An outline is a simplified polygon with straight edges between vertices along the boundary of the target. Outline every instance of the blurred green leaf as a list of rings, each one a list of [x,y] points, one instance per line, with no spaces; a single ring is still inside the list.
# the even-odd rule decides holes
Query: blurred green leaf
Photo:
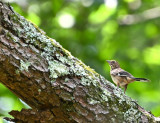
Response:
[[[40,25],[41,21],[39,17],[34,13],[29,13],[29,14],[26,18],[30,20],[30,21],[38,26]]]
[[[102,4],[97,11],[93,11],[90,15],[89,17],[89,21],[93,24],[98,24],[103,22],[107,20],[106,19],[114,13],[114,9],[107,8],[105,5],[106,4]]]
[[[159,56],[160,52],[160,45],[155,45],[155,46],[148,48],[144,51],[144,59],[147,64],[153,64],[160,65],[160,54]]]

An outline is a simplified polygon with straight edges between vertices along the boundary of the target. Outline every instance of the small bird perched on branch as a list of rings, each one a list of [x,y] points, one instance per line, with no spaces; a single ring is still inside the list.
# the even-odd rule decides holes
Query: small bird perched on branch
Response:
[[[125,94],[128,84],[133,82],[136,81],[147,82],[151,81],[149,79],[141,78],[137,78],[132,75],[128,72],[120,68],[120,66],[118,62],[114,60],[107,60],[107,61],[109,64],[111,69],[110,72],[111,77],[114,83],[119,87],[124,87],[124,92]]]

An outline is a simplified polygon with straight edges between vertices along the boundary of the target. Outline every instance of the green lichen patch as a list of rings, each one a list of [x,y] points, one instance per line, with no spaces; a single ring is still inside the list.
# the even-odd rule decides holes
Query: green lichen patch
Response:
[[[81,84],[85,86],[90,86],[91,82],[90,80],[85,78],[86,77],[82,77],[81,80]]]
[[[11,33],[9,32],[6,33],[6,34],[8,38],[16,43],[17,42],[19,42],[19,39]]]
[[[106,102],[108,101],[108,97],[110,97],[110,92],[106,90],[103,90],[103,93],[101,95],[102,100]]]
[[[41,92],[43,90],[39,89],[38,88],[38,92]]]
[[[28,71],[28,67],[30,66],[30,62],[26,61],[28,62],[24,62],[22,59],[20,62],[20,71]]]
[[[89,98],[88,97],[87,102],[92,105],[99,104],[101,102],[98,100],[94,100],[93,98]]]
[[[20,71],[18,69],[16,70],[15,71],[16,75],[20,75]]]
[[[69,74],[69,69],[64,65],[59,62],[58,62],[54,60],[55,61],[49,61],[49,65],[48,69],[50,70],[50,78],[55,79],[59,77],[64,76]]]
[[[66,83],[69,82],[69,78],[65,78],[65,81]]]
[[[131,108],[127,110],[124,114],[124,117],[125,121],[130,122],[138,122],[137,119],[139,119],[141,117],[142,113],[138,112],[138,110],[131,107]]]
[[[62,91],[59,96],[64,100],[67,101],[71,101],[75,98],[69,93],[65,92]]]

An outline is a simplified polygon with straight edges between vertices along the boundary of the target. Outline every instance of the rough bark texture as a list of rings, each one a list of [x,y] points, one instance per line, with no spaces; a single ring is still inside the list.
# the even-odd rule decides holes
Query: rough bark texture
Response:
[[[117,122],[115,123],[130,122],[158,122],[159,119],[155,117],[150,113],[149,113],[139,106],[135,101],[128,97],[118,88],[98,74],[92,69],[82,63],[81,61],[74,57],[53,39],[46,36],[44,32],[43,32],[31,23],[25,20],[25,18],[19,15],[8,5],[1,2],[0,5],[0,76],[0,82],[8,88],[15,94],[30,106],[33,108],[31,109],[24,109],[20,112],[16,111],[9,112],[15,119],[5,118],[8,120],[18,122],[64,122],[68,123],[73,122],[88,123],[86,122],[103,123],[110,123]]]

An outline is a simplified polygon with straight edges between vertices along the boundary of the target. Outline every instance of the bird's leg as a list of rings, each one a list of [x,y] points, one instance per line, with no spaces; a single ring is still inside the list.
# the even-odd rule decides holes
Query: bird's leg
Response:
[[[124,93],[125,93],[128,85],[127,83],[124,87]]]
[[[118,83],[117,84],[117,85],[120,89],[120,84]]]

